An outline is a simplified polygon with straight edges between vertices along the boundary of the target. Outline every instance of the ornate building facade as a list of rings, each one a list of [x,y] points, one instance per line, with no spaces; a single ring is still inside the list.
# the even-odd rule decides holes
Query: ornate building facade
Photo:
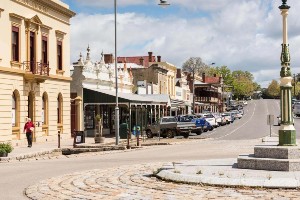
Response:
[[[69,137],[70,129],[70,72],[69,68],[70,58],[70,19],[76,14],[69,9],[69,6],[58,0],[4,0],[0,2],[0,25],[1,29],[0,42],[0,90],[1,102],[0,107],[1,111],[0,118],[0,141],[11,141],[15,146],[25,141],[26,136],[23,134],[23,127],[28,117],[30,117],[36,126],[33,136],[34,141],[47,141],[57,139],[58,132],[64,137]]]

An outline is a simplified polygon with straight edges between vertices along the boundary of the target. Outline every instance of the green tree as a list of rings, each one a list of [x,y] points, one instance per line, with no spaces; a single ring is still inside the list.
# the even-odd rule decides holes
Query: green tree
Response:
[[[234,95],[240,99],[245,97],[252,96],[254,91],[256,90],[256,86],[253,81],[254,78],[252,74],[249,72],[247,71],[237,70],[232,72],[233,83],[232,84],[234,88]]]
[[[272,80],[272,81],[269,85],[267,89],[267,92],[270,97],[273,98],[279,97],[280,93],[280,88],[279,84],[276,80]]]

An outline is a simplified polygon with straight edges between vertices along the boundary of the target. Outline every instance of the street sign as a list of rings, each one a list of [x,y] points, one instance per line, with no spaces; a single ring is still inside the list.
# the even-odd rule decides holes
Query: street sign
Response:
[[[267,125],[273,125],[274,123],[274,115],[267,115]]]

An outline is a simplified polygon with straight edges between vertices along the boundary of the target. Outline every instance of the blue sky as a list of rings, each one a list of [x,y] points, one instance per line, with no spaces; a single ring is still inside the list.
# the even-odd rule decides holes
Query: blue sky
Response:
[[[282,43],[282,25],[279,7],[281,4],[281,0],[168,0],[171,5],[167,8],[158,7],[158,0],[118,0],[118,56],[130,56],[147,55],[147,51],[152,51],[156,56],[161,55],[163,60],[180,67],[185,60],[192,56],[201,57],[205,63],[214,63],[218,66],[226,65],[232,70],[247,70],[254,74],[255,80],[265,88],[273,79],[279,80],[281,43]],[[71,21],[71,62],[77,61],[80,51],[85,55],[87,46],[90,44],[92,59],[99,62],[101,52],[108,53],[114,53],[114,0],[64,0],[77,15]],[[291,7],[288,20],[289,24],[289,38],[291,57],[292,73],[300,73],[300,59],[296,59],[300,54],[300,22],[297,10],[300,10],[300,1],[287,1]]]

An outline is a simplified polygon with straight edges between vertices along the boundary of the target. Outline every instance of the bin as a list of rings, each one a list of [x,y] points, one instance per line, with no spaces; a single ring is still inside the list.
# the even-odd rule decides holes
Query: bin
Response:
[[[122,123],[121,125],[120,123],[119,132],[120,139],[127,139],[128,129],[128,124],[126,123]]]
[[[75,144],[85,143],[85,136],[84,131],[74,131],[74,135],[75,139],[74,138]]]

